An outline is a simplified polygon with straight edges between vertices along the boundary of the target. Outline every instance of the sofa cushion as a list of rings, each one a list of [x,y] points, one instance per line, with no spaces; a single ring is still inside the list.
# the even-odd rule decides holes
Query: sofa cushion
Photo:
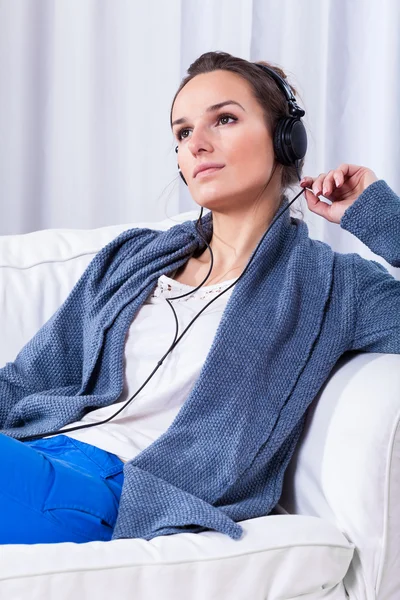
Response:
[[[318,518],[293,515],[274,515],[241,521],[245,533],[239,542],[219,533],[208,531],[197,534],[187,533],[156,537],[149,541],[140,539],[80,544],[71,543],[0,546],[0,597],[24,600],[52,598],[67,600],[71,598],[92,598],[98,600],[110,600],[110,593],[119,600],[168,600],[209,600],[213,599],[258,600],[293,600],[297,598],[304,600],[347,600],[342,581],[353,557],[354,547],[336,527]]]

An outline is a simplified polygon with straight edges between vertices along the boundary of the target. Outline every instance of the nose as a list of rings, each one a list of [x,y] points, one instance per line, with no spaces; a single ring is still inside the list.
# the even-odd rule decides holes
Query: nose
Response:
[[[206,127],[197,126],[192,130],[190,138],[187,145],[190,151],[193,155],[197,155],[201,151],[212,151],[212,144],[210,138],[210,133],[206,131]]]

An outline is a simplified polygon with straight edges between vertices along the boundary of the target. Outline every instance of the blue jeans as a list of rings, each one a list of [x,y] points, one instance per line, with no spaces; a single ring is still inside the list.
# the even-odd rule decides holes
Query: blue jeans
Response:
[[[22,442],[0,433],[0,544],[24,544],[70,542],[110,541],[116,520],[123,481],[123,463],[116,455],[63,435],[59,435],[41,440]]]

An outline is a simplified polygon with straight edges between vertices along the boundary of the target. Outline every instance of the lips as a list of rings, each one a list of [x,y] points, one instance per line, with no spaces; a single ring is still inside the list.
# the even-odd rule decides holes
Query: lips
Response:
[[[212,175],[218,171],[222,169],[222,167],[217,167],[219,168],[210,168],[199,172],[197,176],[196,175],[197,179],[202,179]]]
[[[193,178],[194,178],[200,173],[210,170],[219,169],[223,168],[225,165],[218,163],[205,163],[202,165],[198,165],[194,170],[193,174]]]

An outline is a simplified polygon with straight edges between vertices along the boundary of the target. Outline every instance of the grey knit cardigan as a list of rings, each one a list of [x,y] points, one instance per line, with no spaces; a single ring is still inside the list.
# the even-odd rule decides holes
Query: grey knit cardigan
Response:
[[[307,224],[290,216],[287,209],[269,230],[244,277],[238,281],[227,304],[209,352],[196,383],[172,424],[156,441],[123,466],[124,482],[113,538],[152,538],[160,535],[215,530],[240,540],[243,530],[238,521],[268,515],[280,499],[285,470],[302,432],[307,410],[341,355],[348,351],[400,353],[400,283],[379,263],[361,258],[357,253],[341,254],[333,251],[329,245],[309,238]],[[196,229],[196,221],[187,221],[164,231],[136,227],[122,233],[95,256],[63,304],[12,361],[0,370],[0,425],[2,433],[17,438],[52,431],[79,419],[89,410],[110,405],[118,399],[123,389],[123,357],[125,336],[132,320],[156,285],[158,277],[183,265],[196,251],[207,248]],[[400,267],[400,199],[382,179],[370,185],[343,215],[340,225],[395,267]],[[212,234],[212,212],[201,219],[208,242]]]

